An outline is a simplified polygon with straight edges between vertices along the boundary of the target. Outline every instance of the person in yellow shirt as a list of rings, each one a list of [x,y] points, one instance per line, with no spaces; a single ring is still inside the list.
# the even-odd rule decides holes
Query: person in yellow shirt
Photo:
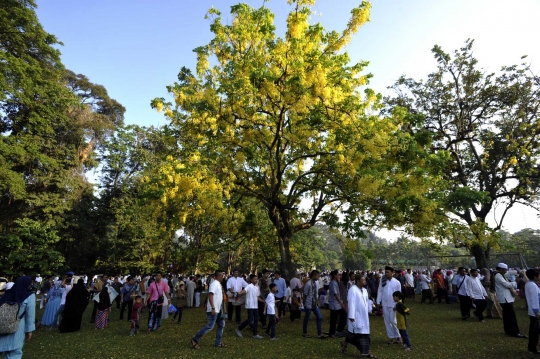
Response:
[[[393,294],[393,299],[396,304],[394,309],[396,312],[397,327],[399,331],[405,350],[408,351],[412,350],[412,348],[408,334],[407,327],[407,321],[406,316],[410,315],[409,309],[402,303],[403,295],[401,291],[395,291]]]

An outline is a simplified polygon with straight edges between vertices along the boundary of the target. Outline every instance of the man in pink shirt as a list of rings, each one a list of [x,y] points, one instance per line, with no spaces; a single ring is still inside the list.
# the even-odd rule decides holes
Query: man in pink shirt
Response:
[[[157,330],[160,326],[162,314],[164,300],[164,296],[166,296],[170,304],[171,300],[169,294],[169,285],[162,281],[162,273],[158,272],[156,275],[156,280],[148,285],[148,288],[146,292],[146,305],[149,309],[148,332]]]

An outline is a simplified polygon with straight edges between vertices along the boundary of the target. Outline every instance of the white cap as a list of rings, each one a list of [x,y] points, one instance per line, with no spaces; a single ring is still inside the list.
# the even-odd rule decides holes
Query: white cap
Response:
[[[499,263],[498,265],[497,263],[497,267],[501,269],[508,269],[508,266],[507,265],[503,263]]]

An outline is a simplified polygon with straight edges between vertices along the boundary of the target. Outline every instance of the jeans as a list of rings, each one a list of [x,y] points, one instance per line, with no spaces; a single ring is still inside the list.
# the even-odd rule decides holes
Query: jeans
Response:
[[[320,336],[322,335],[322,315],[320,309],[316,307],[312,309],[305,308],[305,315],[303,325],[303,333],[307,335],[307,328],[312,311],[313,312],[316,318],[317,332],[319,337]]]
[[[267,333],[270,337],[271,338],[275,338],[276,318],[274,314],[269,314],[267,315],[269,322],[269,324],[266,330],[266,335]]]
[[[330,322],[329,335],[335,335],[336,333],[336,324],[337,326],[337,332],[341,332],[344,330],[346,323],[346,319],[347,314],[345,310],[343,308],[336,310],[330,310]],[[338,321],[339,318],[339,323]]]
[[[193,341],[198,343],[203,336],[208,332],[213,329],[214,326],[217,322],[217,330],[215,344],[217,346],[221,345],[222,337],[225,325],[225,319],[221,318],[219,312],[212,316],[212,312],[207,312],[206,314],[207,320],[207,324],[193,337]]]
[[[148,322],[148,328],[153,330],[154,331],[158,329],[161,325],[161,319],[162,315],[163,305],[159,306],[157,305],[157,301],[154,301],[150,306]]]
[[[55,314],[51,328],[56,328],[58,324],[59,316],[63,313],[65,305],[66,304],[64,304],[60,306]]]
[[[401,337],[403,341],[403,344],[409,348],[411,348],[411,345],[410,340],[408,335],[408,331],[405,329],[406,330],[399,329],[399,332]]]
[[[241,331],[248,325],[252,328],[253,334],[254,336],[258,334],[257,328],[258,326],[258,309],[247,309],[248,315],[248,319],[241,324],[238,329]]]
[[[126,308],[127,305],[128,313],[128,321],[131,316],[133,305],[133,301],[131,300],[129,301],[123,301],[121,305],[120,316],[120,320],[123,320],[123,317],[124,311]]]

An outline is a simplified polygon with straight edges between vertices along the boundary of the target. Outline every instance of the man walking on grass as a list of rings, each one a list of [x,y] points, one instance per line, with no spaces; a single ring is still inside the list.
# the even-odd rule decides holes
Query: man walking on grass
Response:
[[[215,280],[210,284],[208,292],[208,298],[206,306],[206,315],[207,323],[191,340],[191,344],[194,349],[200,349],[199,342],[206,333],[212,330],[215,324],[217,324],[217,330],[216,334],[215,347],[226,348],[228,347],[222,341],[222,337],[225,325],[224,315],[221,310],[223,303],[223,289],[221,284],[224,274],[222,271],[215,271]]]
[[[382,306],[384,321],[388,337],[390,339],[389,343],[399,344],[401,336],[397,327],[397,322],[396,315],[394,310],[395,304],[393,297],[393,293],[397,291],[401,293],[401,283],[393,277],[394,268],[387,266],[385,268],[385,273],[381,280],[379,287],[376,301],[379,306]]]
[[[258,334],[258,302],[264,302],[260,297],[260,290],[258,286],[258,278],[256,274],[251,274],[250,279],[251,283],[245,288],[246,294],[246,300],[245,304],[248,315],[248,319],[241,324],[235,331],[238,337],[242,337],[242,331],[245,327],[249,325],[253,332],[253,338],[258,339],[264,338]]]

